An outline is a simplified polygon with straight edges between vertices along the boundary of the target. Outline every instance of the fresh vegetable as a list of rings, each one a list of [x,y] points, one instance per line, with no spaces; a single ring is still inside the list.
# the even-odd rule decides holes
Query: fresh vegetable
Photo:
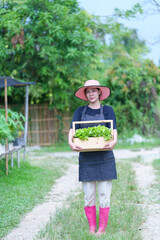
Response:
[[[74,137],[77,138],[78,138],[83,141],[86,140],[88,140],[88,137],[104,137],[104,140],[110,140],[112,136],[111,133],[111,129],[108,129],[110,128],[103,126],[99,125],[97,126],[91,127],[79,129],[76,130]]]

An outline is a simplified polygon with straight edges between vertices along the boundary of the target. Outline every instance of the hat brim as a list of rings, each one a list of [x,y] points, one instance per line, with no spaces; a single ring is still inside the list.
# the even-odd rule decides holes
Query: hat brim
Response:
[[[93,86],[85,86],[80,88],[75,92],[75,96],[80,99],[87,101],[88,101],[88,100],[85,93],[85,89],[88,88],[99,88],[101,91],[100,100],[103,100],[109,97],[110,95],[110,88],[109,88],[105,86],[93,85],[95,86],[91,85]]]

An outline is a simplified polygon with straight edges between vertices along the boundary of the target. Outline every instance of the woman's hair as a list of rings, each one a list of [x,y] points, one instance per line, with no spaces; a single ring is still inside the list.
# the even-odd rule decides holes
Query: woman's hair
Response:
[[[87,88],[84,89],[85,95],[86,93]],[[95,89],[101,90],[100,89],[95,87]]]

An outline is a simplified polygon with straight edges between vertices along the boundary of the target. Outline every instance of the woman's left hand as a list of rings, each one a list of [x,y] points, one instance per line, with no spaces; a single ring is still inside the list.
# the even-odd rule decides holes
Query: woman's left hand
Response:
[[[112,142],[108,142],[104,147],[104,149],[108,149],[113,150],[117,142],[113,141]]]

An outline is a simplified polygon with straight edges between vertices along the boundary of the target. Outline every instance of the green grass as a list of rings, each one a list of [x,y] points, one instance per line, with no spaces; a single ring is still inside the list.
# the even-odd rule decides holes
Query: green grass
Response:
[[[152,138],[149,138],[147,139],[151,141],[147,142],[135,143],[132,144],[128,142],[127,141],[126,139],[118,138],[118,142],[115,148],[116,149],[131,149],[144,148],[148,148],[159,147],[160,145],[160,138],[150,137]]]
[[[155,159],[157,160],[154,160],[152,164],[153,164],[154,168],[158,171],[156,172],[159,177],[160,177],[160,159]]]
[[[156,181],[157,179],[155,186],[158,192],[160,191],[160,159],[157,159],[153,161],[152,164],[154,168],[156,171],[155,170],[156,176]],[[158,198],[158,204],[160,204],[159,197]]]
[[[118,137],[118,142],[116,146],[115,145],[115,149],[133,149],[144,148],[148,148],[159,147],[160,145],[160,138],[151,137],[147,139],[154,140],[149,142],[136,143],[132,144],[126,141],[127,140],[120,137],[122,136]],[[70,147],[69,146],[67,141],[63,141],[65,142],[58,143],[54,145],[47,146],[43,146],[38,150],[34,150],[34,152],[64,152],[71,151]]]
[[[34,152],[38,152],[36,151],[41,152],[62,152],[71,151],[71,150],[70,146],[69,146],[67,141],[64,141],[64,142],[53,144],[55,145],[45,146],[41,146],[41,148],[37,150],[35,148]]]
[[[142,222],[142,216],[143,214],[141,209],[138,205],[140,197],[136,187],[135,180],[135,176],[132,170],[131,163],[125,161],[117,163],[118,179],[119,180],[113,181],[113,186],[111,200],[111,207],[109,220],[108,224],[107,231],[100,239],[109,240],[140,240],[141,238],[139,228]],[[55,217],[51,219],[44,229],[42,229],[36,239],[59,240],[76,240],[74,239],[86,240],[97,239],[97,237],[93,236],[88,233],[88,223],[86,217],[84,213],[84,197],[83,193],[82,193],[75,197],[70,197],[68,200],[70,207],[64,206],[63,209],[57,211]],[[98,212],[98,198],[97,200],[97,214]],[[97,219],[98,222],[98,216]]]
[[[46,166],[42,168],[43,167],[37,166],[33,166],[38,159],[30,156],[29,161],[25,162],[21,161],[20,164],[20,168],[16,167],[16,163],[14,168],[10,168],[10,160],[9,163],[9,172],[7,177],[5,174],[5,160],[0,159],[0,238],[4,236],[13,228],[17,226],[21,219],[24,214],[31,210],[35,205],[44,201],[44,197],[48,192],[51,188],[56,179],[64,174],[64,170],[66,167],[63,161],[61,162],[58,160],[51,158],[42,159]],[[32,165],[28,162],[31,161]],[[52,163],[55,161],[55,164]]]

